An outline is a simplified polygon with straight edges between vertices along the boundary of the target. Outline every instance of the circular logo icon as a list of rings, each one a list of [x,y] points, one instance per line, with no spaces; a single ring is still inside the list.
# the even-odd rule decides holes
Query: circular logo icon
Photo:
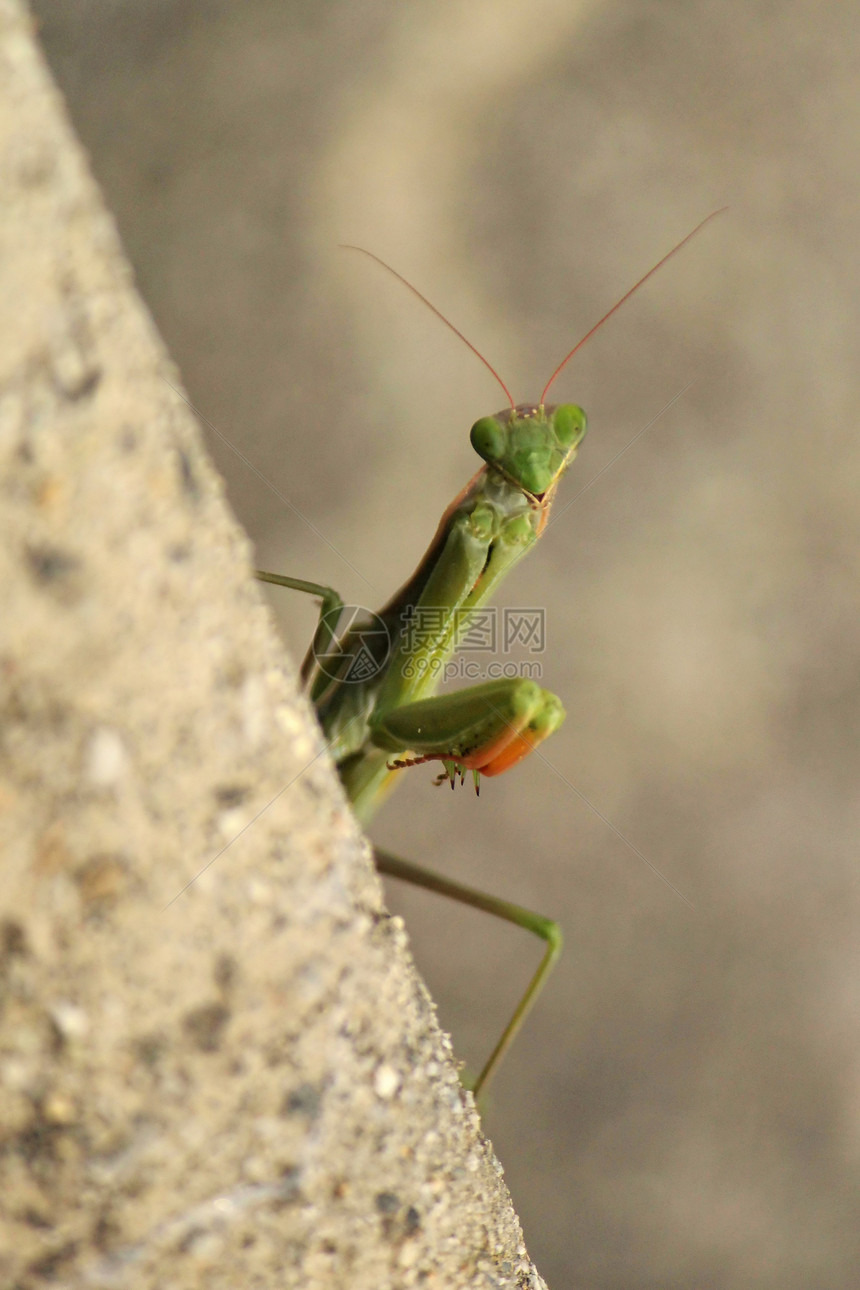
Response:
[[[391,647],[390,636],[384,620],[377,614],[361,606],[346,605],[322,615],[319,626],[325,628],[327,645],[320,649],[317,644],[320,634],[319,627],[315,636],[313,654],[321,671],[332,679],[351,684],[365,683],[382,671],[388,659]]]

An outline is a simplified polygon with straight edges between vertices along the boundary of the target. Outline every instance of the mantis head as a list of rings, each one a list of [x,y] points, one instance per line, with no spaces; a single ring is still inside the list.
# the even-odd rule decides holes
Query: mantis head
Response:
[[[528,493],[539,498],[548,492],[572,462],[586,431],[586,415],[582,408],[574,404],[546,405],[520,404],[480,419],[472,426],[470,438],[473,448],[483,460]]]

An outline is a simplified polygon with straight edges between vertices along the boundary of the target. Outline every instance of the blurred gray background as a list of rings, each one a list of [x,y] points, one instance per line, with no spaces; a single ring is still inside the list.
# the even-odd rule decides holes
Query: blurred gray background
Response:
[[[210,432],[210,445],[263,566],[333,584],[352,602],[379,606],[414,568],[445,505],[475,469],[467,429],[505,400],[469,352],[388,276],[337,243],[366,245],[408,275],[496,364],[518,399],[535,398],[558,359],[641,274],[713,208],[731,206],[586,346],[552,392],[588,408],[590,435],[561,491],[559,510],[656,417],[646,434],[567,510],[505,587],[505,604],[547,607],[544,683],[564,698],[569,720],[538,758],[474,795],[433,790],[433,768],[410,772],[371,830],[388,847],[561,919],[567,954],[498,1080],[485,1115],[537,1263],[553,1288],[830,1288],[860,1283],[860,886],[857,879],[860,448],[858,441],[858,32],[851,5],[787,3],[576,3],[548,0],[275,3],[271,0],[36,0],[43,41],[156,318],[197,408],[237,451]],[[427,895],[390,888],[458,1052],[475,1067],[491,1045],[538,955],[528,936]],[[313,606],[286,592],[271,597],[294,657],[302,654],[314,622]]]

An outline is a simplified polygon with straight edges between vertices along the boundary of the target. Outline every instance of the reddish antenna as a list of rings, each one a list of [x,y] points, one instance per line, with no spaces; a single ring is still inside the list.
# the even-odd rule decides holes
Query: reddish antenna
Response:
[[[502,389],[512,409],[516,406],[513,397],[498,373],[471,341],[435,306],[408,280],[378,256],[362,247],[346,244],[341,244],[342,249],[350,249],[361,253],[373,260],[399,281],[428,308],[464,343],[489,371]]]
[[[545,385],[539,403],[543,406],[547,392],[569,361],[608,319],[615,314],[628,299],[658,270],[679,251],[711,220],[729,208],[723,207],[713,212],[704,219],[664,256],[619,299],[568,353],[558,365]]]

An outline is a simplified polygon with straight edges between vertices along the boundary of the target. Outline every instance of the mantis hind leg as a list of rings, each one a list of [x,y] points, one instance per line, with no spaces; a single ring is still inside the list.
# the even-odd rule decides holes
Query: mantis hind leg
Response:
[[[468,887],[380,849],[374,847],[374,859],[379,872],[415,885],[491,914],[534,933],[545,943],[546,948],[540,963],[495,1046],[478,1076],[469,1086],[477,1099],[485,1087],[516,1036],[537,998],[561,952],[563,939],[559,924],[525,908]]]
[[[301,665],[300,674],[303,683],[307,683],[312,673],[318,657],[323,656],[328,652],[335,637],[337,622],[344,605],[342,598],[333,588],[302,579],[256,570],[255,575],[258,580],[302,592],[319,598],[321,602],[320,615],[311,645]]]

